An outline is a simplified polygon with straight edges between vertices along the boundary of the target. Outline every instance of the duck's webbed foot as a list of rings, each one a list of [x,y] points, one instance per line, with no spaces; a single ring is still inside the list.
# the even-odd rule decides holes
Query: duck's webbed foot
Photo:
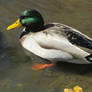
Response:
[[[54,66],[57,64],[55,63],[51,63],[49,64],[37,64],[33,65],[32,70],[39,70],[43,69]]]

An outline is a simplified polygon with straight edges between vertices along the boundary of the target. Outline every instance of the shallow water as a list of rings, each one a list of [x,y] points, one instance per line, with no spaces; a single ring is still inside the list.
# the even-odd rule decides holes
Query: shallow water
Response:
[[[31,57],[28,57],[24,52],[24,51],[19,44],[18,40],[19,36],[21,33],[22,28],[17,29],[12,31],[6,31],[6,27],[12,23],[20,16],[21,12],[22,12],[27,9],[34,8],[40,11],[44,18],[46,24],[47,23],[54,22],[58,22],[66,24],[71,26],[79,30],[92,38],[92,1],[90,0],[42,0],[0,0],[0,48],[0,92],[63,92],[63,89],[67,87],[70,88],[76,85],[77,85],[81,86],[84,90],[84,92],[92,92],[92,65],[79,65],[64,63],[59,64],[55,67],[52,67],[44,70],[38,71],[33,71],[31,70],[31,66],[35,63],[39,62],[40,63],[47,62],[32,54]]]

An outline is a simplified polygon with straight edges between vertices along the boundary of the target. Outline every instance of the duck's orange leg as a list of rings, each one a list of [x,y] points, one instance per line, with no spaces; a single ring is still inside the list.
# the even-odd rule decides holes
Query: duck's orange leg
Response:
[[[35,70],[39,70],[43,69],[57,65],[55,64],[57,63],[53,63],[49,64],[37,64],[33,65],[32,69]]]

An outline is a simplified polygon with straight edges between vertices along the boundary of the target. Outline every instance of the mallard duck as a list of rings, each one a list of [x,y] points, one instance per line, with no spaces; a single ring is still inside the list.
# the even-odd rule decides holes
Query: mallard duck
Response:
[[[24,28],[22,34],[20,36],[19,41],[22,46],[27,50],[30,52],[31,52],[40,57],[48,60],[51,61],[51,64],[47,64],[43,65],[43,69],[45,67],[51,66],[54,66],[57,61],[63,62],[61,61],[68,62],[78,64],[88,64],[92,63],[92,52],[88,52],[88,50],[92,51],[92,40],[91,38],[87,36],[75,29],[71,27],[64,24],[58,23],[56,23],[44,24],[44,21],[42,16],[38,11],[33,9],[34,10],[27,10],[22,13],[22,14],[15,23],[9,26],[8,26],[7,30],[9,30],[13,29],[17,27],[23,26]]]

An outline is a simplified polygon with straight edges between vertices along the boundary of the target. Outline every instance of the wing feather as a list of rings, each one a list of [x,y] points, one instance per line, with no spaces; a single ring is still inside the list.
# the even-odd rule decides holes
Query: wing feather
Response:
[[[60,31],[62,36],[62,33],[65,33],[66,37],[69,41],[71,43],[75,45],[76,45],[90,49],[92,49],[92,39],[82,33],[77,30],[73,28],[63,24],[57,24],[59,23],[55,24],[57,28],[58,27],[59,28],[58,32],[59,31],[58,33],[60,34]]]

